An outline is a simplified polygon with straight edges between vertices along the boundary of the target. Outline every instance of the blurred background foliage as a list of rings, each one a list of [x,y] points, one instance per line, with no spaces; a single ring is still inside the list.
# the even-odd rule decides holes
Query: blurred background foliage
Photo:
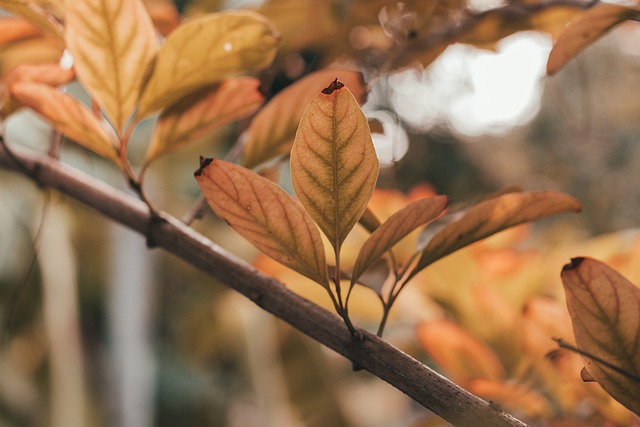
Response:
[[[362,107],[370,119],[383,167],[372,209],[384,219],[418,194],[447,194],[460,206],[507,187],[559,190],[576,196],[585,205],[582,213],[511,230],[445,258],[419,275],[394,307],[385,338],[467,388],[535,426],[626,426],[640,423],[593,384],[581,382],[579,357],[557,348],[551,337],[573,340],[558,273],[571,256],[593,256],[609,263],[635,282],[640,282],[640,238],[635,230],[640,220],[638,121],[640,104],[634,85],[640,64],[640,30],[636,23],[626,23],[596,43],[554,78],[544,77],[544,66],[552,38],[579,9],[570,4],[522,14],[488,12],[504,3],[487,1],[292,1],[145,1],[161,33],[167,35],[182,18],[232,7],[255,8],[273,20],[282,35],[282,48],[275,64],[260,76],[268,97],[312,71],[336,62],[360,68],[370,85],[369,101]],[[364,372],[353,372],[349,363],[178,260],[157,251],[147,251],[144,240],[69,199],[38,188],[14,174],[0,171],[0,315],[3,320],[0,360],[0,426],[116,426],[341,427],[440,426],[444,423],[395,389]],[[192,174],[199,155],[223,157],[248,124],[243,120],[203,138],[199,143],[155,162],[146,178],[149,195],[159,206],[180,218],[199,196]],[[263,257],[210,213],[193,226],[222,246],[273,275],[306,297],[327,306],[325,290]],[[2,43],[0,22],[0,76],[19,63],[59,59],[60,48],[36,34],[18,42]],[[44,151],[48,145],[49,128],[31,114],[17,113],[5,124],[8,142]],[[110,164],[65,143],[62,159],[124,190],[125,184]],[[353,314],[360,325],[374,330],[382,310],[372,292],[359,288],[353,299]],[[133,163],[141,164],[154,122],[146,121],[138,128],[131,144]],[[464,10],[485,18],[454,38],[447,32],[454,23],[466,23]],[[43,1],[43,6],[62,19],[64,1]],[[345,246],[354,249],[366,234],[357,228]],[[68,90],[82,99],[81,87],[72,84]],[[422,64],[401,70],[405,64],[416,60]],[[514,6],[533,7],[536,2],[519,2]],[[415,245],[416,234],[400,245]],[[397,54],[398,43],[408,47]]]

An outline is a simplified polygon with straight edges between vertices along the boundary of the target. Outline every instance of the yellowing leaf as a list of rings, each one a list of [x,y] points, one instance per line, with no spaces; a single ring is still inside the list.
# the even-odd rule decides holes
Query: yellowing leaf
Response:
[[[0,0],[0,9],[4,9],[12,13],[20,16],[26,19],[37,27],[55,38],[60,45],[63,41],[63,28],[59,21],[36,4],[34,2],[26,0]]]
[[[200,169],[194,174],[211,208],[234,229],[264,253],[279,262],[295,270],[325,287],[329,287],[326,262],[321,236],[316,226],[300,204],[274,183],[240,166],[219,160],[202,159]]]
[[[619,273],[601,262],[591,258],[575,258],[563,268],[562,277],[569,312],[571,316],[576,342],[579,349],[596,357],[631,375],[625,375],[589,357],[582,357],[588,373],[613,397],[636,414],[640,414],[640,328],[640,289],[630,282]]]
[[[155,30],[146,10],[140,0],[85,0],[81,1],[69,0],[66,4],[66,30],[65,37],[68,48],[74,59],[74,65],[80,81],[102,108],[106,116],[118,130],[123,129],[134,111],[145,74],[157,51],[157,38]]]
[[[618,4],[613,4],[603,3],[595,6],[583,13],[577,18],[571,22],[559,36],[552,49],[549,56],[547,66],[547,74],[551,75],[555,73],[579,53],[608,31],[623,21],[637,17],[640,11],[637,7],[625,6]]]
[[[260,82],[256,79],[249,77],[229,79],[218,86],[194,94],[183,99],[163,112],[158,120],[152,141],[147,154],[147,164],[156,157],[190,142],[225,124],[251,114],[261,105],[264,99],[259,90]]]
[[[446,207],[449,199],[445,196],[438,196],[413,202],[393,215],[372,233],[361,248],[352,273],[352,281],[355,282],[360,276],[365,271],[377,260],[397,243],[418,227],[427,223],[437,218],[443,211]]]
[[[118,155],[112,140],[100,121],[87,107],[71,96],[45,84],[29,82],[16,82],[11,89],[12,95],[21,103],[37,112],[50,122],[56,130],[83,146],[102,156],[118,161]]]
[[[241,12],[226,12],[207,15],[187,21],[181,25],[169,35],[158,53],[155,65],[140,99],[139,116],[142,117],[171,105],[187,95],[231,77],[243,74],[256,72],[269,66],[275,57],[278,43],[278,35],[270,22],[255,12],[245,11]]]
[[[303,113],[309,102],[313,99],[317,92],[317,88],[324,86],[327,81],[337,79],[345,84],[351,91],[360,104],[364,102],[366,90],[361,73],[354,71],[339,69],[325,69],[313,73],[299,80],[278,93],[253,119],[247,131],[247,139],[245,145],[242,164],[251,169],[272,158],[290,152],[297,128]]]
[[[581,208],[580,203],[572,197],[561,193],[546,191],[540,192],[518,192],[503,194],[479,203],[471,208],[458,220],[446,226],[433,236],[423,251],[417,266],[412,273],[412,276],[424,268],[441,258],[463,247],[513,226],[552,215],[567,212],[578,212]]]
[[[379,168],[367,121],[353,95],[343,84],[336,80],[315,97],[309,104],[302,117],[291,153],[291,171],[293,187],[299,199],[327,237],[337,252],[349,232],[362,215],[374,190]]]

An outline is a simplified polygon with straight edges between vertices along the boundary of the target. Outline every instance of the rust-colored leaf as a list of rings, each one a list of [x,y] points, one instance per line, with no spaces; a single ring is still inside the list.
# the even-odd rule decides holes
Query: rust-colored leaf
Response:
[[[504,368],[495,353],[489,346],[470,334],[455,323],[448,320],[436,320],[419,324],[416,332],[418,341],[433,360],[450,376],[452,380],[464,386],[476,377],[497,380],[503,378],[505,374]]]
[[[260,83],[257,79],[249,77],[229,79],[217,86],[194,94],[185,98],[163,112],[158,120],[152,141],[147,154],[146,163],[169,151],[189,143],[219,127],[238,119],[248,116],[258,109],[264,99],[259,90]]]
[[[372,141],[367,121],[360,108],[357,101],[346,87],[336,79],[310,102],[302,117],[291,153],[291,171],[293,187],[299,199],[327,237],[337,252],[349,232],[362,215],[373,192],[378,174],[379,164]]]
[[[28,0],[0,0],[0,9],[4,9],[12,13],[22,17],[49,35],[53,36],[61,46],[63,43],[63,28],[59,21],[39,6],[33,2]]]
[[[357,259],[353,269],[352,278],[354,282],[377,260],[397,243],[418,227],[436,219],[444,210],[447,205],[449,199],[445,196],[437,196],[435,197],[415,201],[393,215],[374,231],[361,248]]]
[[[0,17],[0,27],[2,30],[0,33],[0,45],[1,45],[39,36],[41,34],[37,27],[36,27],[28,21],[24,19],[16,17],[8,17]]]
[[[201,163],[201,168],[194,174],[211,208],[234,229],[264,253],[279,262],[295,270],[325,287],[328,287],[327,267],[321,236],[313,221],[300,204],[293,199],[282,189],[274,183],[240,166],[219,160],[204,159]]]
[[[513,226],[564,212],[579,212],[582,205],[573,197],[560,193],[549,191],[539,192],[517,192],[504,194],[481,202],[471,208],[458,220],[446,226],[433,236],[423,251],[420,259],[412,274],[413,275],[439,259],[463,247]]]
[[[58,131],[79,144],[104,157],[118,161],[117,151],[111,138],[100,121],[87,107],[71,96],[45,84],[29,82],[16,82],[11,89],[11,93],[19,102],[32,109],[52,123],[53,127]]]
[[[168,37],[158,53],[156,62],[140,99],[139,115],[141,117],[170,106],[182,98],[196,91],[237,75],[254,73],[270,65],[275,56],[278,43],[278,35],[272,24],[259,14],[248,11],[233,11],[206,15],[187,21],[174,30]]]
[[[363,82],[361,73],[354,71],[339,69],[325,69],[313,73],[294,83],[277,94],[253,119],[247,131],[247,137],[243,157],[243,164],[249,168],[254,168],[262,163],[282,154],[289,153],[294,139],[299,122],[306,107],[316,94],[319,87],[323,87],[327,82],[336,78],[347,86],[361,105],[364,101],[366,94],[366,88]]]
[[[151,19],[160,34],[166,37],[176,28],[179,26],[181,20],[180,15],[174,3],[169,0],[144,0],[144,4]]]
[[[555,73],[563,67],[573,58],[588,46],[614,27],[624,21],[638,16],[640,11],[637,7],[614,4],[603,3],[595,6],[586,11],[570,23],[560,35],[554,45],[549,56],[547,66],[547,74],[551,75]]]
[[[640,289],[616,271],[601,262],[591,258],[576,258],[562,269],[562,277],[569,312],[571,316],[577,346],[581,350],[619,369],[615,370],[591,357],[583,357],[587,371],[610,395],[636,414],[640,414],[640,325]]]
[[[134,111],[145,74],[157,51],[157,36],[150,18],[140,0],[83,0],[83,1],[66,1],[66,30],[65,37],[68,48],[74,59],[74,64],[79,80],[101,107],[107,117],[118,131],[123,129]]]

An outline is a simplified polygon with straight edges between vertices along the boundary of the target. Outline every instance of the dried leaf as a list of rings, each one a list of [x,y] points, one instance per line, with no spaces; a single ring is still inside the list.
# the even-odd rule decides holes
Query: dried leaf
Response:
[[[57,20],[50,14],[33,2],[26,0],[0,0],[0,8],[8,11],[24,18],[46,33],[54,37],[59,44],[63,45],[63,28],[59,21]]]
[[[169,34],[176,28],[179,26],[181,19],[180,15],[174,3],[169,0],[144,0],[145,7],[155,27],[158,29],[159,33],[165,37]]]
[[[211,208],[234,229],[264,253],[279,262],[295,270],[325,287],[329,287],[325,254],[320,233],[313,221],[300,204],[274,183],[240,166],[219,160],[202,159],[200,169],[194,174]]]
[[[264,99],[259,90],[260,82],[256,79],[249,77],[229,79],[218,86],[194,94],[183,99],[163,112],[158,120],[152,141],[147,154],[146,162],[148,163],[160,155],[193,141],[219,127],[238,119],[248,116],[258,109]]]
[[[64,50],[62,45],[50,37],[42,36],[40,37],[27,39],[6,45],[0,51],[0,78],[16,67],[22,64],[32,63],[34,64],[43,63],[58,62]]]
[[[513,226],[564,212],[578,212],[581,208],[580,203],[572,197],[561,193],[546,191],[540,192],[520,192],[504,194],[479,203],[471,208],[458,220],[446,226],[433,236],[422,253],[420,260],[411,275],[414,275],[432,263],[463,247]]]
[[[181,25],[169,35],[158,53],[156,62],[140,99],[139,116],[143,117],[158,110],[168,107],[187,95],[231,77],[243,74],[256,72],[270,65],[275,56],[278,43],[278,36],[272,24],[259,14],[247,11],[210,14],[189,20]]]
[[[299,80],[278,93],[253,119],[247,131],[247,139],[245,145],[243,157],[243,164],[248,168],[253,168],[275,157],[290,151],[299,122],[306,107],[316,94],[319,87],[336,78],[349,88],[360,104],[364,102],[366,90],[361,73],[354,71],[339,69],[325,69],[313,73]]]
[[[362,216],[360,217],[359,222],[369,233],[373,233],[381,224],[380,220],[376,216],[367,206]]]
[[[636,414],[640,414],[640,340],[640,289],[630,282],[619,273],[601,262],[591,258],[574,258],[570,264],[563,266],[562,278],[567,301],[567,305],[572,321],[576,343],[579,349],[615,366],[630,375],[625,375],[610,368],[590,357],[582,357],[588,372],[610,395]]]
[[[547,69],[547,74],[552,75],[562,68],[574,57],[592,43],[614,27],[624,21],[638,16],[640,8],[615,4],[602,3],[596,5],[583,13],[576,19],[571,22],[560,35],[553,47],[548,58]]]
[[[101,107],[107,117],[118,130],[123,129],[134,111],[145,74],[157,51],[157,37],[152,22],[140,0],[87,0],[83,1],[66,1],[66,30],[65,37],[68,48],[74,59],[74,64],[79,80]]]
[[[98,118],[94,116],[90,109],[73,97],[45,84],[29,82],[16,82],[11,89],[12,95],[21,103],[37,112],[50,122],[56,130],[83,146],[104,157],[113,159],[118,163],[118,155],[112,140]]]
[[[353,281],[357,280],[363,272],[367,270],[370,266],[397,243],[418,227],[436,219],[443,211],[447,207],[448,199],[446,196],[436,196],[411,203],[404,208],[393,215],[374,231],[361,248],[354,266],[352,276]]]
[[[464,386],[474,378],[501,379],[505,374],[504,368],[493,350],[486,344],[470,334],[455,323],[448,320],[436,320],[419,324],[416,331],[418,341],[433,360],[446,372],[450,375],[452,380]]]
[[[327,237],[337,252],[349,232],[362,215],[373,192],[378,174],[379,166],[366,119],[359,107],[358,103],[349,90],[336,79],[310,102],[301,119],[291,154],[291,171],[293,187],[299,199]]]

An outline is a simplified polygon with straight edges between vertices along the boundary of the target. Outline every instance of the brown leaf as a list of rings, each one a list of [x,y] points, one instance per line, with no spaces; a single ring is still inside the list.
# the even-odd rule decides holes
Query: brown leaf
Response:
[[[595,6],[583,13],[569,24],[556,41],[549,55],[547,66],[547,74],[552,75],[562,68],[573,58],[588,46],[614,27],[624,21],[638,16],[640,10],[636,7],[614,4],[602,3]]]
[[[22,40],[39,36],[41,34],[37,27],[36,27],[28,21],[24,19],[15,17],[0,17],[0,27],[2,30],[0,33],[0,45],[11,43]]]
[[[636,414],[640,414],[640,306],[640,289],[616,271],[601,262],[591,258],[574,258],[571,263],[563,266],[562,277],[569,312],[571,316],[577,347],[581,350],[619,369],[615,370],[591,357],[583,357],[587,371],[610,395]]]
[[[52,123],[53,127],[58,131],[79,144],[106,158],[110,158],[118,162],[118,155],[113,141],[98,118],[83,104],[73,97],[45,84],[30,82],[16,82],[11,89],[11,93],[19,102],[32,109]]]
[[[74,58],[74,64],[79,80],[100,106],[117,131],[122,131],[135,109],[141,86],[147,70],[157,51],[157,36],[150,18],[140,0],[85,0],[79,1],[67,2],[65,39],[69,50]]]
[[[211,208],[233,228],[261,251],[275,260],[293,269],[327,288],[328,284],[327,266],[321,236],[313,221],[300,204],[274,183],[240,166],[219,160],[202,159],[200,169],[194,174]]]
[[[162,113],[157,123],[151,145],[147,154],[146,163],[169,151],[189,143],[226,124],[249,115],[259,108],[264,99],[259,90],[260,83],[257,79],[248,77],[227,80],[218,86],[201,91],[183,99]]]
[[[144,117],[154,112],[170,106],[185,96],[234,76],[254,73],[265,68],[271,64],[275,56],[278,44],[278,35],[272,24],[259,14],[247,11],[233,11],[206,15],[186,21],[169,35],[158,53],[156,61],[139,101],[139,116]]]
[[[378,174],[379,166],[366,119],[353,95],[343,84],[336,79],[310,102],[302,117],[291,153],[291,171],[293,187],[302,204],[320,227],[337,252],[349,232],[362,215],[374,190]]]
[[[397,243],[418,227],[436,219],[444,210],[447,205],[449,199],[445,196],[438,196],[416,201],[415,201],[393,215],[378,227],[365,242],[361,248],[354,266],[352,276],[352,281],[356,281],[364,271]]]
[[[49,35],[53,36],[53,37],[59,45],[63,45],[63,34],[64,30],[59,21],[50,14],[33,2],[28,0],[0,0],[0,8],[22,17]]]
[[[174,3],[169,0],[144,0],[144,4],[151,19],[154,25],[158,30],[160,34],[166,37],[176,28],[179,26],[181,19],[180,15]]]
[[[303,113],[308,104],[316,95],[319,87],[323,87],[327,82],[336,78],[345,84],[356,98],[361,105],[365,101],[366,89],[360,72],[340,69],[325,69],[313,73],[297,81],[280,92],[270,100],[267,104],[253,119],[247,131],[247,139],[245,145],[243,157],[243,164],[248,168],[253,168],[275,157],[290,152],[297,128]]]
[[[471,208],[458,220],[446,226],[433,236],[423,251],[420,259],[411,276],[416,274],[427,266],[461,248],[477,241],[483,239],[510,227],[560,213],[580,211],[581,205],[577,200],[570,196],[560,193],[548,191],[540,192],[517,192],[504,194],[481,202]]]

